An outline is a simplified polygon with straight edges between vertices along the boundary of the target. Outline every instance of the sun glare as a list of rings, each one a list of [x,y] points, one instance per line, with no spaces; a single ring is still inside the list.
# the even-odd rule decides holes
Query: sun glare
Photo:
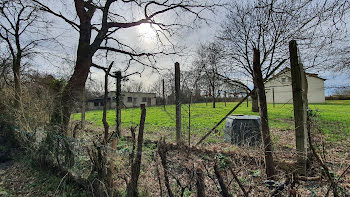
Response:
[[[142,38],[143,38],[147,41],[150,41],[155,40],[157,35],[156,32],[150,24],[146,24],[144,23],[138,26],[138,31]]]

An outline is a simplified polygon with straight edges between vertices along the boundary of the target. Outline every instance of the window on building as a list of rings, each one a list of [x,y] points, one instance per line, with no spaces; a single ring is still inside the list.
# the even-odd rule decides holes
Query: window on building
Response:
[[[132,102],[132,97],[128,97],[127,100],[128,102]]]
[[[286,82],[286,78],[282,78],[282,83],[285,83]]]
[[[102,102],[101,101],[100,106],[104,106],[104,102]]]
[[[99,103],[98,102],[94,102],[94,106],[99,106]]]
[[[142,102],[147,102],[147,98],[145,97],[143,97],[142,100]]]

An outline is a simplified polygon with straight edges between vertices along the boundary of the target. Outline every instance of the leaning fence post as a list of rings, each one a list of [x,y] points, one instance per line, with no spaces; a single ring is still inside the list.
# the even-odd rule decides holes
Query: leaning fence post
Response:
[[[306,175],[307,151],[308,151],[307,142],[307,84],[306,77],[303,68],[302,64],[299,62],[298,57],[297,44],[295,40],[289,41],[289,47],[292,79],[293,99],[294,112],[295,128],[296,144],[297,156],[297,160],[299,167],[299,172],[304,175]]]
[[[273,156],[272,150],[273,150],[268,121],[268,116],[266,98],[265,88],[263,80],[261,67],[260,60],[260,53],[258,49],[254,48],[253,59],[253,65],[254,81],[257,85],[257,90],[259,102],[259,110],[261,125],[260,125],[262,140],[264,148],[265,159],[265,163],[267,178],[269,179],[273,179],[275,174]]]
[[[179,144],[180,144],[181,140],[181,111],[180,94],[180,65],[177,61],[175,64],[175,93],[176,117],[176,143]]]

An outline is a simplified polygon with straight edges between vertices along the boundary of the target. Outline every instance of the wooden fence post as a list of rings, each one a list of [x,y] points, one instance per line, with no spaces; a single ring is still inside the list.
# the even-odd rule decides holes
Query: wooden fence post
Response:
[[[205,188],[205,179],[203,171],[201,167],[197,167],[196,172],[196,177],[197,181],[196,179],[197,195],[199,197],[206,197]]]
[[[249,96],[246,101],[246,106],[248,109],[249,105]],[[247,96],[249,94],[247,90]]]
[[[145,104],[141,104],[140,106],[141,110],[141,115],[139,129],[137,143],[137,150],[136,155],[132,158],[131,171],[131,175],[130,180],[127,186],[127,197],[137,197],[138,195],[138,182],[140,174],[140,170],[142,159],[142,152],[143,144],[144,136],[143,138],[144,132],[144,127],[146,115],[146,109]]]
[[[165,92],[165,81],[166,80],[162,79],[162,91],[163,99],[163,103],[164,111],[166,109],[166,105]]]
[[[299,174],[306,175],[307,170],[306,168],[308,147],[307,144],[307,100],[307,83],[305,73],[302,64],[299,62],[298,57],[297,44],[295,40],[289,42],[290,61],[291,67],[292,82],[293,94],[294,118],[295,124],[296,148],[297,152],[297,159],[299,170]]]
[[[254,79],[257,86],[257,90],[259,102],[259,110],[261,122],[261,133],[264,150],[265,161],[266,173],[268,179],[273,179],[274,173],[274,164],[272,152],[272,141],[271,141],[269,128],[268,121],[268,116],[267,109],[266,96],[263,78],[262,75],[261,67],[260,62],[260,54],[259,50],[254,48],[253,59],[253,67]]]
[[[273,102],[273,106],[275,109],[275,93],[274,88],[272,88],[272,92]]]
[[[176,110],[176,143],[179,144],[181,143],[181,111],[180,94],[180,65],[177,61],[175,64],[175,100]]]
[[[121,99],[121,80],[122,76],[121,75],[121,71],[118,71],[114,74],[116,74],[116,131],[116,135],[113,140],[113,148],[116,148],[117,143],[119,136],[120,138],[121,132],[121,105],[120,107]]]
[[[225,108],[226,106],[226,91],[224,91],[224,96]]]
[[[190,98],[190,99],[188,107],[189,107],[188,116],[189,120],[188,121],[188,145],[190,148],[191,144],[191,111],[192,97],[192,93],[191,91]]]

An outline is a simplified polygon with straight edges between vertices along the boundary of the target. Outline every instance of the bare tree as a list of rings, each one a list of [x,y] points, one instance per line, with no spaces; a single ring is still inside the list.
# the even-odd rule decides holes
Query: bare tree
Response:
[[[136,62],[142,65],[152,65],[143,62],[142,57],[152,63],[156,55],[169,54],[162,50],[157,52],[137,51],[137,46],[133,46],[123,43],[122,39],[118,37],[121,31],[143,24],[152,24],[159,28],[155,31],[159,36],[162,35],[167,39],[174,33],[171,29],[183,26],[183,23],[178,19],[185,12],[192,14],[194,20],[203,19],[201,13],[205,10],[211,10],[217,5],[199,1],[185,1],[181,0],[161,1],[141,1],[135,0],[123,1],[107,0],[103,1],[85,0],[74,0],[75,12],[76,15],[72,18],[64,14],[64,11],[56,11],[47,1],[33,0],[33,2],[43,10],[61,19],[68,24],[79,33],[79,38],[74,71],[65,89],[61,100],[62,106],[63,122],[56,120],[56,124],[61,124],[63,131],[66,131],[72,109],[71,104],[74,100],[78,98],[85,84],[94,57],[98,51],[106,51],[118,54],[122,54],[129,57],[130,62]],[[161,19],[167,13],[172,14],[173,19],[169,22]],[[123,12],[121,8],[130,6],[131,9],[129,13]],[[139,12],[143,12],[143,16],[138,15]],[[62,8],[67,8],[67,5],[63,5]],[[79,21],[75,20],[74,17],[78,17]]]
[[[122,90],[123,88],[123,91],[130,92],[141,92],[146,91],[146,87],[144,87],[144,85],[142,81],[137,81],[129,82],[131,81],[127,82],[129,83],[123,84]]]
[[[215,108],[215,101],[217,94],[218,90],[217,88],[222,84],[217,75],[217,73],[222,73],[224,69],[225,65],[223,62],[224,58],[224,50],[219,44],[215,43],[210,43],[205,45],[201,45],[197,52],[197,57],[193,63],[194,67],[194,71],[197,75],[197,81],[204,81],[207,85],[209,87],[209,91],[213,100],[213,108]]]
[[[281,69],[288,58],[288,42],[292,39],[301,40],[304,45],[310,48],[316,39],[325,39],[329,38],[331,32],[320,31],[319,26],[326,23],[338,15],[336,10],[340,9],[346,1],[339,0],[330,2],[326,0],[322,1],[298,1],[298,2],[274,0],[265,0],[261,1],[255,1],[248,3],[239,3],[241,2],[232,3],[227,14],[227,19],[223,25],[220,33],[219,38],[226,47],[235,73],[238,71],[250,78],[253,79],[252,51],[254,47],[261,52],[260,64],[262,68],[264,82],[270,78],[277,70]],[[252,110],[258,112],[257,95],[253,94],[252,99],[253,101]],[[258,84],[254,84],[255,89]],[[346,6],[342,9],[348,9]]]
[[[15,103],[15,108],[18,108],[20,104],[21,94],[21,71],[22,67],[26,64],[25,60],[29,58],[30,55],[36,52],[35,48],[42,42],[50,39],[47,35],[43,30],[48,23],[40,17],[40,11],[32,6],[31,4],[26,1],[22,0],[12,0],[10,1],[2,1],[0,4],[0,38],[2,38],[11,57],[12,63],[12,69],[14,82],[15,98],[14,105]]]

